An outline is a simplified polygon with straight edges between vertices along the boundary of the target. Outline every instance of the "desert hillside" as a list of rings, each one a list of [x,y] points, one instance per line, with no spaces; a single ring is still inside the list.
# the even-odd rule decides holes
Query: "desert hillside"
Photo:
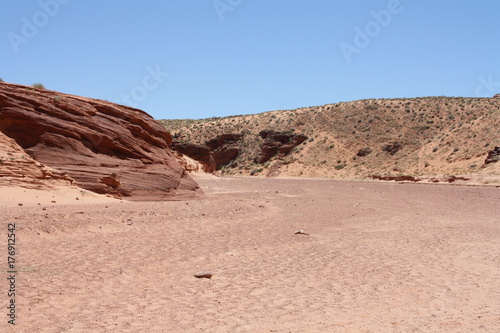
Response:
[[[499,158],[495,147],[500,145],[500,98],[475,98],[429,97],[405,99],[372,99],[287,110],[283,110],[251,115],[195,120],[159,120],[174,137],[174,145],[205,147],[207,142],[224,134],[242,134],[229,143],[232,148],[238,150],[237,156],[226,164],[215,166],[221,173],[229,175],[275,175],[298,177],[324,177],[340,179],[370,179],[375,176],[427,178],[466,175],[477,175],[482,183],[497,182],[500,174],[500,163],[495,163]],[[299,135],[307,136],[306,140],[294,147],[290,151],[278,152],[267,160],[260,158],[265,150],[280,142],[271,139],[265,134],[273,131],[275,135],[288,134],[290,142]]]

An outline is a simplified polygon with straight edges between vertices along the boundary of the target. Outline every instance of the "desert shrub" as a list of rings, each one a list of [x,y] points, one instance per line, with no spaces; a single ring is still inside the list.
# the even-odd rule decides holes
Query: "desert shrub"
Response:
[[[263,170],[263,168],[259,168],[257,169],[253,169],[250,173],[251,176],[253,176],[262,172]]]
[[[0,77],[0,82],[4,82],[5,81],[1,78]]]
[[[34,88],[41,89],[45,89],[45,86],[41,83],[35,83],[32,85]]]
[[[340,170],[346,167],[346,164],[340,164],[338,166],[337,164],[334,168],[337,170]]]
[[[397,152],[403,148],[403,145],[399,142],[393,142],[395,143],[384,145],[382,148],[382,150],[387,152],[391,155],[395,155]]]
[[[370,154],[373,150],[369,147],[365,147],[365,148],[360,149],[357,154],[357,156],[362,157],[364,157]]]

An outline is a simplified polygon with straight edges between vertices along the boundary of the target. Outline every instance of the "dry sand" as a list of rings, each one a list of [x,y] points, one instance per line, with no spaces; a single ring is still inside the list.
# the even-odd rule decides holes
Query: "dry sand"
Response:
[[[6,267],[7,224],[15,222],[17,237],[17,316],[15,328],[7,324],[7,279],[0,279],[1,332],[500,332],[500,192],[498,188],[343,181],[204,177],[197,179],[206,193],[206,199],[171,202],[108,202],[100,204],[60,205],[51,203],[17,206],[15,200],[0,207],[3,222],[0,231],[2,255]],[[193,274],[205,270],[213,272],[212,279],[196,279]],[[302,229],[310,235],[294,234]]]
[[[94,193],[75,186],[76,187],[60,186],[54,186],[50,191],[46,190],[29,188],[25,188],[18,186],[11,187],[0,187],[0,198],[1,196],[0,206],[6,207],[13,206],[42,206],[47,207],[47,204],[51,206],[64,204],[65,205],[80,205],[97,204],[119,202],[120,200],[107,196]]]

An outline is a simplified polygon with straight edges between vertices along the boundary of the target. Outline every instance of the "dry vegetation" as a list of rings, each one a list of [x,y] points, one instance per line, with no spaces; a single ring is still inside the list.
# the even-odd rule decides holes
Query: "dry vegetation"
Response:
[[[268,112],[260,114],[196,120],[159,120],[177,140],[196,143],[203,143],[219,134],[230,133],[241,133],[246,134],[240,144],[241,151],[237,159],[222,169],[222,173],[234,175],[265,175],[277,158],[262,165],[254,163],[254,157],[258,154],[262,140],[257,134],[262,130],[288,131],[306,135],[310,138],[282,159],[281,175],[308,177],[327,177],[343,179],[365,179],[375,174],[392,176],[407,175],[419,176],[480,174],[486,176],[500,176],[499,162],[483,166],[488,151],[500,145],[500,98],[471,98],[423,97],[425,98],[364,100],[297,109]]]

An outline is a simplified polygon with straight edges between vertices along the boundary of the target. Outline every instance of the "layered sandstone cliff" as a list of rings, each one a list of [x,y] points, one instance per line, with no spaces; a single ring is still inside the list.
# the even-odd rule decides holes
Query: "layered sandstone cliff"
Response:
[[[151,200],[172,199],[179,195],[195,195],[199,189],[197,184],[189,177],[170,150],[171,135],[149,115],[140,110],[104,101],[65,94],[26,86],[4,83],[0,83],[0,132],[14,140],[32,159],[61,173],[81,187],[94,192],[128,198],[134,200]]]

